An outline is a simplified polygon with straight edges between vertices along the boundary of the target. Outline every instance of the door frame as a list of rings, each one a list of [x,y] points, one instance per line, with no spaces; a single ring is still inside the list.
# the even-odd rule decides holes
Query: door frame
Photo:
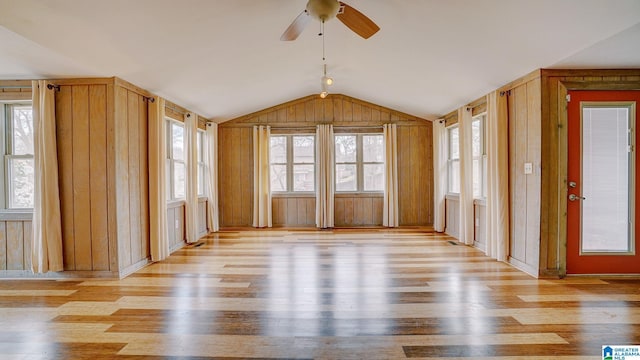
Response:
[[[567,97],[569,91],[591,90],[608,91],[635,91],[640,90],[640,82],[598,82],[568,81],[559,79],[558,84],[557,100],[558,108],[558,124],[557,143],[558,149],[557,186],[558,190],[557,205],[559,210],[558,217],[557,237],[558,241],[557,246],[558,276],[563,279],[567,274],[567,206],[568,182],[568,114]]]

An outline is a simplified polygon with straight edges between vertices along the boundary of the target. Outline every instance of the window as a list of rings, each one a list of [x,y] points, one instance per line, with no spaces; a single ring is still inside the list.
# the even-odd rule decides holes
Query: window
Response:
[[[347,135],[335,135],[335,188],[336,192],[376,192],[384,190],[384,142],[383,135],[373,134],[351,134]]]
[[[2,169],[4,182],[3,207],[7,209],[28,209],[33,208],[34,200],[34,138],[33,129],[32,106],[26,103],[17,103],[13,104],[3,104],[3,114],[4,118],[1,125],[3,133],[5,162]]]
[[[197,182],[198,196],[205,196],[206,183],[205,179],[205,175],[206,171],[204,159],[205,158],[204,153],[204,131],[199,129],[198,128],[197,135],[197,157],[198,167]]]
[[[167,193],[168,200],[185,199],[185,163],[184,140],[184,124],[171,120],[167,120]]]
[[[472,143],[473,165],[473,190],[474,198],[482,198],[486,197],[486,175],[487,159],[485,147],[485,121],[486,115],[475,116],[472,120]]]
[[[447,170],[448,178],[448,193],[460,193],[460,163],[459,140],[459,130],[458,125],[447,128],[448,154],[448,166]]]
[[[315,192],[315,135],[272,135],[270,139],[270,184],[272,192]]]

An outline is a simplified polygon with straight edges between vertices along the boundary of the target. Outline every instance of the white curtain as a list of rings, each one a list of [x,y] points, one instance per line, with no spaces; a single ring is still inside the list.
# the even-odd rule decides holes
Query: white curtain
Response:
[[[507,261],[509,238],[509,204],[508,193],[509,189],[508,176],[508,121],[507,96],[501,96],[496,92],[491,92],[487,98],[487,117],[486,121],[487,131],[487,228],[487,237],[486,255],[501,261]]]
[[[270,138],[270,126],[253,126],[253,133],[254,167],[254,196],[253,227],[272,227],[272,210],[270,186],[270,167],[269,160]]]
[[[397,124],[385,124],[383,127],[385,146],[385,184],[383,206],[383,226],[391,227],[395,227],[399,226],[398,191],[397,147]]]
[[[63,271],[63,259],[60,202],[59,197],[55,110],[55,90],[48,89],[46,81],[32,81],[32,95],[34,142],[34,210],[32,222],[32,250],[31,255],[32,269],[34,273],[44,273],[50,271]]]
[[[473,164],[472,141],[472,117],[471,108],[463,107],[458,110],[460,155],[460,196],[459,241],[472,246],[474,240],[474,207],[473,184]]]
[[[198,188],[197,183],[198,177],[197,140],[198,116],[194,113],[189,112],[184,115],[185,131],[185,140],[184,145],[185,155],[185,180],[186,184],[185,201],[185,221],[186,239],[187,243],[195,243],[198,239]]]
[[[335,176],[334,171],[334,159],[335,155],[333,125],[317,125],[316,134],[316,151],[317,155],[316,178],[317,189],[316,192],[316,226],[319,228],[330,228],[334,227],[334,194],[335,190],[334,185],[334,180]]]
[[[149,104],[148,146],[149,160],[149,199],[150,229],[150,239],[151,261],[160,261],[168,257],[170,253],[168,238],[167,208],[166,159],[167,155],[165,109],[165,99],[156,97],[154,102]]]
[[[219,231],[219,224],[218,193],[218,151],[217,147],[218,141],[218,124],[214,123],[208,123],[205,135],[205,143],[206,147],[205,156],[205,160],[207,171],[206,175],[207,183],[207,202],[208,206],[207,215],[207,227],[210,232],[215,232]]]
[[[433,150],[434,172],[434,230],[438,232],[444,232],[446,224],[445,202],[445,198],[447,191],[447,158],[448,154],[447,147],[447,134],[444,120],[437,120],[433,122]]]

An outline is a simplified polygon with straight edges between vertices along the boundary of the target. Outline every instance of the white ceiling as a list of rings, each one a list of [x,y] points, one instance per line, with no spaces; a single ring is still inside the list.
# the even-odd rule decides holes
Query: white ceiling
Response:
[[[307,0],[0,0],[0,79],[57,78],[64,77],[117,76],[217,121],[222,121],[307,95],[319,92],[322,63],[319,23],[313,21],[296,42],[280,42],[279,36],[305,6]],[[640,68],[640,0],[347,0],[349,4],[367,15],[381,27],[381,31],[368,40],[360,38],[335,19],[328,22],[325,28],[328,72],[336,80],[331,90],[432,120],[537,68],[557,67],[602,68]]]

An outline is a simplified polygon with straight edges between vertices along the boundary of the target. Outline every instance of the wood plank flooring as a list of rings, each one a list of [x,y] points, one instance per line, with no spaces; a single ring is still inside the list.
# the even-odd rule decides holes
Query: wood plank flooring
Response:
[[[561,280],[537,280],[507,265],[487,258],[476,249],[451,242],[451,238],[421,228],[400,230],[270,231],[225,231],[207,237],[201,244],[180,249],[164,262],[153,264],[120,281],[108,280],[6,280],[0,281],[0,359],[286,359],[576,359],[601,359],[601,345],[640,344],[640,278],[568,278]]]

